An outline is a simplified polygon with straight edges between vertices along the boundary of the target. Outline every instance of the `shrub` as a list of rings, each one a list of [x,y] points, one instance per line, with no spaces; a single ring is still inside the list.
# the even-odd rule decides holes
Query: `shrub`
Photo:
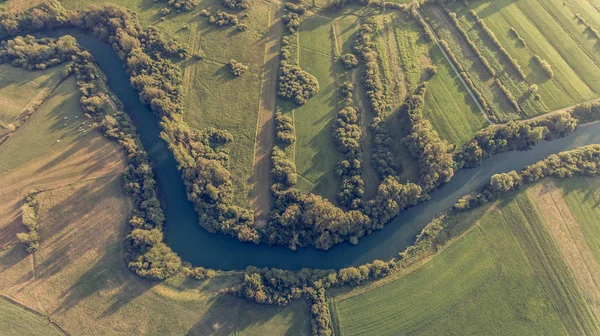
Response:
[[[549,78],[553,78],[554,77],[554,73],[550,64],[545,60],[544,60],[536,54],[532,54],[534,55],[532,56],[536,62],[540,67],[546,74]]]
[[[250,4],[250,0],[221,0],[221,4],[225,7],[229,9],[238,10],[248,9]]]
[[[248,71],[248,66],[243,64],[242,62],[238,62],[234,59],[231,59],[227,64],[231,72],[234,76],[240,76]]]
[[[355,55],[348,53],[341,56],[340,59],[341,64],[343,65],[345,69],[349,70],[357,67],[358,65],[358,60]]]
[[[319,86],[316,78],[296,65],[288,65],[284,64],[279,68],[278,89],[278,95],[283,98],[293,100],[297,105],[302,105],[319,91]]]

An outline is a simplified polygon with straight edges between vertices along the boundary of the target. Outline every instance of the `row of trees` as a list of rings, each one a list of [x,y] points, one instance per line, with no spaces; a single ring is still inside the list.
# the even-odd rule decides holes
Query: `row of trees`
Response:
[[[479,90],[477,89],[462,65],[458,60],[455,54],[450,48],[448,42],[444,40],[439,40],[440,44],[452,62],[458,70],[461,76],[482,107],[490,116],[494,116],[492,113],[493,111],[491,106],[487,102]]]
[[[499,198],[505,193],[515,190],[524,185],[538,181],[546,177],[567,178],[574,176],[596,176],[600,174],[600,145],[589,145],[572,150],[553,154],[542,160],[532,165],[526,167],[519,172],[513,171],[508,173],[496,174],[492,176],[488,184],[479,192],[475,192],[469,195],[462,197],[453,207],[458,210],[464,211]]]
[[[248,9],[250,6],[250,1],[248,0],[221,0],[221,4],[225,7],[229,9],[236,10],[241,10]]]
[[[32,193],[26,197],[25,201],[21,208],[21,214],[22,222],[27,229],[27,232],[23,232],[17,233],[17,239],[24,244],[28,253],[33,253],[38,250],[40,245],[38,231],[39,226],[38,223],[38,218],[39,202],[36,197],[36,193]]]
[[[337,113],[332,129],[333,133],[333,138],[338,148],[343,155],[343,159],[339,162],[335,173],[343,179],[341,185],[338,195],[339,202],[346,207],[352,209],[358,209],[361,205],[364,192],[364,182],[362,178],[363,153],[362,150],[362,133],[359,122],[359,112],[353,107],[352,94],[354,87],[350,82],[344,82],[340,88],[340,93],[343,98],[342,107]]]
[[[549,78],[553,78],[554,77],[554,73],[552,69],[552,67],[550,63],[543,59],[538,55],[537,54],[533,54],[533,58],[536,62]]]
[[[522,113],[522,110],[518,102],[508,88],[507,89],[499,78],[494,78],[494,81],[501,91],[505,96],[508,100],[511,105],[518,113]]]
[[[371,18],[367,18],[363,23],[358,31],[356,32],[352,47],[355,53],[359,55],[365,67],[365,77],[363,81],[363,87],[368,98],[370,107],[375,116],[370,127],[372,138],[372,155],[371,159],[378,174],[383,179],[390,175],[398,176],[401,168],[391,151],[393,141],[385,122],[389,105],[387,104],[378,61],[378,55],[374,40],[374,36],[377,32],[378,28],[377,22]]]
[[[169,5],[168,6],[178,11],[191,11],[198,5],[200,1],[198,0],[153,0],[156,2],[165,2]]]
[[[454,150],[454,146],[441,139],[428,120],[422,116],[422,112],[424,105],[426,86],[426,81],[419,86],[414,94],[408,97],[402,109],[406,114],[408,118],[408,134],[404,140],[411,156],[417,159],[419,166],[420,179],[419,184],[423,189],[424,193],[427,194],[432,190],[443,184],[447,183],[454,175],[454,164],[452,152]]]
[[[483,19],[479,18],[478,14],[474,10],[470,10],[470,14],[476,21],[488,37],[492,42],[498,49],[508,60],[518,74],[521,80],[525,80],[526,76],[521,67],[518,63],[508,52],[502,45],[495,35],[493,31],[488,27]]]
[[[481,52],[475,44],[468,35],[468,34],[461,25],[457,18],[457,14],[446,9],[446,12],[449,18],[454,25],[457,30],[462,36],[465,40],[471,49],[493,78],[496,76],[496,71],[492,67],[487,59]]]
[[[464,144],[455,155],[455,160],[459,168],[464,167],[468,168],[478,166],[485,159],[493,155],[509,151],[519,150],[522,151],[530,149],[534,146],[541,140],[551,140],[556,138],[563,137],[572,132],[576,127],[578,123],[578,119],[572,116],[571,112],[563,112],[553,114],[527,122],[511,122],[501,125],[493,125],[485,128],[477,132],[473,139]]]
[[[589,31],[596,39],[600,41],[600,31],[599,31],[585,20],[579,13],[575,13],[575,16],[578,22],[586,27],[586,31]]]

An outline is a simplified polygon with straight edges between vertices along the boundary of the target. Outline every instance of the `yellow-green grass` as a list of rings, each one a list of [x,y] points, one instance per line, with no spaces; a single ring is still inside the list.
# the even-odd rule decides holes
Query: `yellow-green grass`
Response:
[[[76,85],[76,78],[72,76],[62,83],[27,121],[20,127],[20,131],[11,136],[0,148],[0,169],[0,173],[19,166],[21,164],[43,155],[48,151],[66,147],[83,137],[90,136],[90,121],[82,112],[80,108],[80,93]],[[85,129],[85,133],[79,129]],[[82,125],[83,121],[87,124]]]
[[[471,15],[467,15],[466,12],[459,12],[459,20],[462,26],[467,32],[470,38],[477,46],[482,55],[488,60],[491,66],[496,72],[496,76],[510,93],[516,99],[521,110],[520,117],[531,117],[543,113],[549,112],[542,99],[536,100],[534,95],[529,90],[530,83],[522,79],[518,73],[510,63],[506,56],[501,53],[498,47],[496,47],[477,22],[473,19]]]
[[[600,75],[600,70],[583,50],[547,12],[538,4],[533,3],[533,0],[524,0],[514,3],[502,0],[498,2],[484,4],[482,3],[472,4],[468,9],[474,9],[486,23],[513,58],[517,60],[526,74],[528,84],[535,84],[539,86],[539,92],[543,102],[550,111],[588,100],[597,96],[597,82],[591,79]],[[532,53],[538,54],[541,58],[547,60],[552,66],[555,76],[550,80],[531,57]],[[509,31],[510,27],[514,27],[527,44],[527,48],[523,47]]]
[[[187,14],[183,17],[176,16],[169,19],[175,22],[188,23],[190,28],[178,33],[182,40],[189,44],[192,52],[201,51],[206,55],[204,60],[187,62],[184,71],[184,80],[186,121],[193,127],[200,129],[214,127],[230,131],[234,137],[234,141],[230,147],[230,168],[236,188],[235,199],[238,204],[248,206],[252,186],[250,182],[253,172],[254,151],[264,57],[265,51],[263,34],[268,31],[269,4],[264,2],[253,2],[247,13],[250,17],[240,20],[250,26],[246,32],[237,32],[235,27],[217,27],[208,23],[207,18],[197,15],[200,9],[207,8],[212,12],[224,9],[219,1],[203,1],[191,15]],[[232,76],[226,64],[232,58],[249,66],[249,71],[239,77]]]
[[[2,335],[9,336],[45,335],[52,336],[56,335],[58,336],[63,334],[60,330],[49,321],[43,317],[5,299],[0,298],[0,327],[2,330]]]
[[[345,295],[339,300],[333,298],[332,303],[336,325],[343,335],[453,334],[470,335],[492,334],[515,335],[546,335],[597,334],[599,329],[569,270],[531,202],[524,191],[508,195],[505,199],[490,207],[487,213],[478,220],[469,222],[473,227],[464,236],[460,237],[433,259],[411,273],[391,282],[382,281],[382,286],[372,285],[365,291],[357,291],[357,295]]]
[[[340,106],[337,102],[340,98],[337,88],[341,81],[349,80],[345,71],[336,61],[335,55],[338,49],[349,50],[349,41],[356,26],[355,22],[351,17],[343,16],[334,20],[316,15],[310,15],[304,19],[300,28],[298,40],[298,52],[301,68],[316,77],[319,83],[320,91],[304,105],[293,109],[297,139],[295,145],[295,162],[299,176],[298,187],[307,192],[315,193],[334,201],[339,187],[340,180],[335,174],[335,169],[340,159],[341,155],[332,138],[332,123]]]
[[[185,120],[194,128],[203,129],[207,127],[215,127],[228,130],[234,135],[234,141],[230,149],[230,168],[236,188],[235,202],[248,207],[250,193],[252,186],[249,182],[253,171],[253,159],[257,117],[264,57],[264,35],[268,30],[269,3],[259,1],[253,2],[247,12],[249,16],[240,21],[250,26],[246,32],[238,32],[235,27],[218,27],[208,23],[208,18],[199,15],[200,10],[207,9],[213,12],[220,10],[227,11],[218,0],[204,0],[191,12],[173,13],[165,17],[165,21],[160,21],[160,9],[167,7],[167,3],[154,3],[150,1],[134,0],[109,0],[111,2],[135,11],[143,24],[156,26],[168,38],[172,38],[188,45],[192,53],[200,51],[204,53],[206,59],[198,61],[187,61],[182,64],[184,70]],[[225,64],[232,58],[249,66],[249,71],[238,78],[231,75]],[[91,4],[96,2],[88,0],[80,1],[66,0],[61,2],[66,8],[73,8]],[[189,29],[183,29],[186,24]]]
[[[560,188],[569,207],[575,216],[584,234],[587,243],[595,255],[596,259],[600,262],[600,225],[598,225],[598,218],[600,218],[600,178],[591,179],[578,177],[564,180],[557,180],[556,185]]]
[[[425,99],[423,114],[431,123],[442,139],[459,146],[471,139],[476,132],[487,124],[482,114],[477,107],[475,103],[437,46],[431,48],[430,52],[430,56],[437,69],[437,73],[430,80],[428,84]]]
[[[34,100],[36,100],[36,96],[56,84],[62,76],[63,68],[62,66],[52,68],[42,71],[31,71],[24,69],[11,66],[7,64],[0,64],[0,125],[5,126],[14,122],[20,117],[28,105]]]
[[[520,116],[512,106],[507,98],[496,84],[492,76],[486,69],[481,61],[470,47],[443,10],[438,6],[426,6],[421,10],[425,15],[431,19],[430,23],[436,34],[439,38],[446,41],[449,45],[450,49],[464,69],[476,88],[481,94],[486,102],[491,108],[490,115],[501,121],[506,121],[520,118]]]

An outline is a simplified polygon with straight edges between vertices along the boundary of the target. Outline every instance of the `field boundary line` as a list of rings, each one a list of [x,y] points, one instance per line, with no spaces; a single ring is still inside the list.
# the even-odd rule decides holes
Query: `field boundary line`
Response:
[[[32,308],[4,294],[0,293],[0,298],[4,299],[10,303],[15,305],[25,310],[45,319],[46,320],[55,327],[66,336],[70,336],[70,335],[65,329],[52,319],[49,315],[47,316]]]
[[[467,91],[475,103],[486,120],[489,124],[494,125],[498,123],[492,121],[487,114],[477,99],[472,91],[468,86],[460,74],[460,73],[444,49],[441,45],[439,40],[435,32],[431,27],[419,10],[416,10],[417,15],[422,19],[425,24],[425,29],[430,32],[431,36],[432,36],[434,41],[459,79],[463,86]]]

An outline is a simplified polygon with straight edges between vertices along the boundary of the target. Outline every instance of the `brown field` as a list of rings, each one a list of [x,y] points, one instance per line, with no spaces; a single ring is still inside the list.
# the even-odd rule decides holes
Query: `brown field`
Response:
[[[567,203],[561,191],[555,184],[553,180],[548,180],[529,189],[527,194],[534,203],[548,230],[551,234],[564,260],[569,267],[582,293],[597,319],[600,319],[600,263],[586,242],[586,238],[577,219]]]

